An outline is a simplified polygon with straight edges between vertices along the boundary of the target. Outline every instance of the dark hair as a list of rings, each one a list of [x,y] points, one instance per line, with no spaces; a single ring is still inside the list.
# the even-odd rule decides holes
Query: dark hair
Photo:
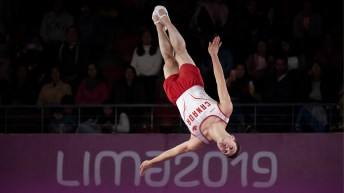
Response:
[[[233,159],[236,158],[239,154],[241,149],[240,142],[239,144],[238,140],[234,139],[235,145],[236,143],[237,149],[236,151],[233,155],[229,156],[227,157]]]
[[[157,52],[158,48],[158,44],[156,42],[153,38],[153,34],[152,30],[147,29],[145,30],[141,33],[141,38],[140,43],[137,48],[137,51],[136,51],[139,56],[141,56],[145,54],[144,45],[143,47],[142,37],[145,32],[149,32],[150,33],[152,37],[151,46],[149,50],[149,54],[152,55],[153,55]]]
[[[276,60],[281,59],[285,61],[287,65],[288,61],[288,58],[286,54],[281,52],[279,52],[275,54],[274,57],[274,61],[278,61]]]
[[[130,69],[134,72],[135,78],[137,76],[137,72],[135,68],[133,66],[130,65],[126,66],[126,67],[124,71],[125,74],[127,70]]]
[[[50,72],[55,69],[57,69],[61,74],[61,67],[58,65],[52,65],[50,68]]]
[[[92,62],[89,62],[86,66],[85,71],[86,69],[86,78],[89,78],[88,70],[91,65],[93,65],[95,67],[96,71],[96,79],[99,80],[104,81],[104,77],[102,76],[100,67],[99,66],[96,62],[90,61]]]
[[[311,70],[316,63],[320,68],[321,71],[323,71],[323,67],[324,67],[322,63],[318,60],[314,60],[316,59],[312,60],[312,61],[308,67],[308,68],[306,69]]]
[[[47,77],[48,78],[47,80],[51,81],[52,79],[52,78],[51,74],[54,69],[58,70],[58,71],[60,75],[60,80],[64,80],[65,76],[63,75],[65,75],[63,69],[62,71],[61,65],[58,64],[60,63],[55,63],[57,64],[53,64],[49,69],[49,73]]]
[[[311,67],[315,64],[317,64],[321,67],[319,68],[323,68],[323,64],[318,60],[314,59],[315,60],[312,60],[310,69],[311,68],[313,68]]]
[[[78,37],[80,35],[79,28],[75,25],[69,25],[65,30],[65,35],[68,35],[66,34],[70,31],[68,30],[75,29],[76,30]]]

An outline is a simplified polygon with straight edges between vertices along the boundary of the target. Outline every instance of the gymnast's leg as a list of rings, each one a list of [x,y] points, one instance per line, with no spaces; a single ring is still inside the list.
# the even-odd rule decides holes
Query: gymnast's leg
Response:
[[[173,24],[172,24],[167,12],[166,8],[165,8],[161,6],[157,6],[156,11],[157,11],[160,18],[161,23],[166,27],[169,34],[169,39],[175,53],[175,58],[179,65],[179,69],[183,64],[187,63],[195,65],[194,61],[192,59],[188,53],[186,49],[185,41],[179,32]]]

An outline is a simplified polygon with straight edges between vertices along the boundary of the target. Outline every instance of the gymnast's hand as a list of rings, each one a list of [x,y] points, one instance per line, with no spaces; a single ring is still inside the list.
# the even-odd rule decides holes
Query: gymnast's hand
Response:
[[[140,169],[140,175],[143,176],[146,170],[150,168],[153,164],[151,161],[152,160],[146,160],[141,164]]]
[[[222,43],[219,36],[216,36],[213,40],[212,42],[209,42],[208,49],[208,51],[210,55],[214,54],[217,55],[220,47],[222,44]]]

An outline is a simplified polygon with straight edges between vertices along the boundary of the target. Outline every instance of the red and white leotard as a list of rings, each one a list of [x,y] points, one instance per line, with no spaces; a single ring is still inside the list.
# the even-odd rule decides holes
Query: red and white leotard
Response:
[[[202,124],[205,119],[211,116],[215,116],[221,119],[227,124],[230,118],[226,116],[221,112],[217,102],[207,95],[204,89],[204,85],[199,69],[195,65],[191,64],[183,64],[180,69],[178,74],[174,74],[165,79],[164,86],[165,91],[167,96],[172,103],[177,105],[180,112],[181,116],[185,123],[188,127],[192,135],[196,136],[202,141],[208,145],[209,141],[202,133],[200,129]]]
[[[200,85],[195,85],[183,93],[178,99],[176,104],[180,112],[181,116],[188,128],[191,134],[195,136],[208,145],[209,140],[204,136],[200,128],[202,124],[205,119],[211,116],[215,116],[219,118],[227,124],[229,120],[229,117],[225,116],[221,111],[219,107],[217,102],[207,95],[203,87],[199,86]]]

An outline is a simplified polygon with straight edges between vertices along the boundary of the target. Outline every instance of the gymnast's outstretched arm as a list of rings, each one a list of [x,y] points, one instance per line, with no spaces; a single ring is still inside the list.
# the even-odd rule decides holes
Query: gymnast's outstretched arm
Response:
[[[196,150],[200,149],[203,145],[203,144],[200,140],[193,136],[191,136],[191,138],[187,141],[180,144],[170,149],[165,151],[156,157],[150,160],[146,160],[141,164],[140,169],[140,175],[143,176],[146,170],[150,168],[153,164],[161,162],[176,156],[187,152]]]

